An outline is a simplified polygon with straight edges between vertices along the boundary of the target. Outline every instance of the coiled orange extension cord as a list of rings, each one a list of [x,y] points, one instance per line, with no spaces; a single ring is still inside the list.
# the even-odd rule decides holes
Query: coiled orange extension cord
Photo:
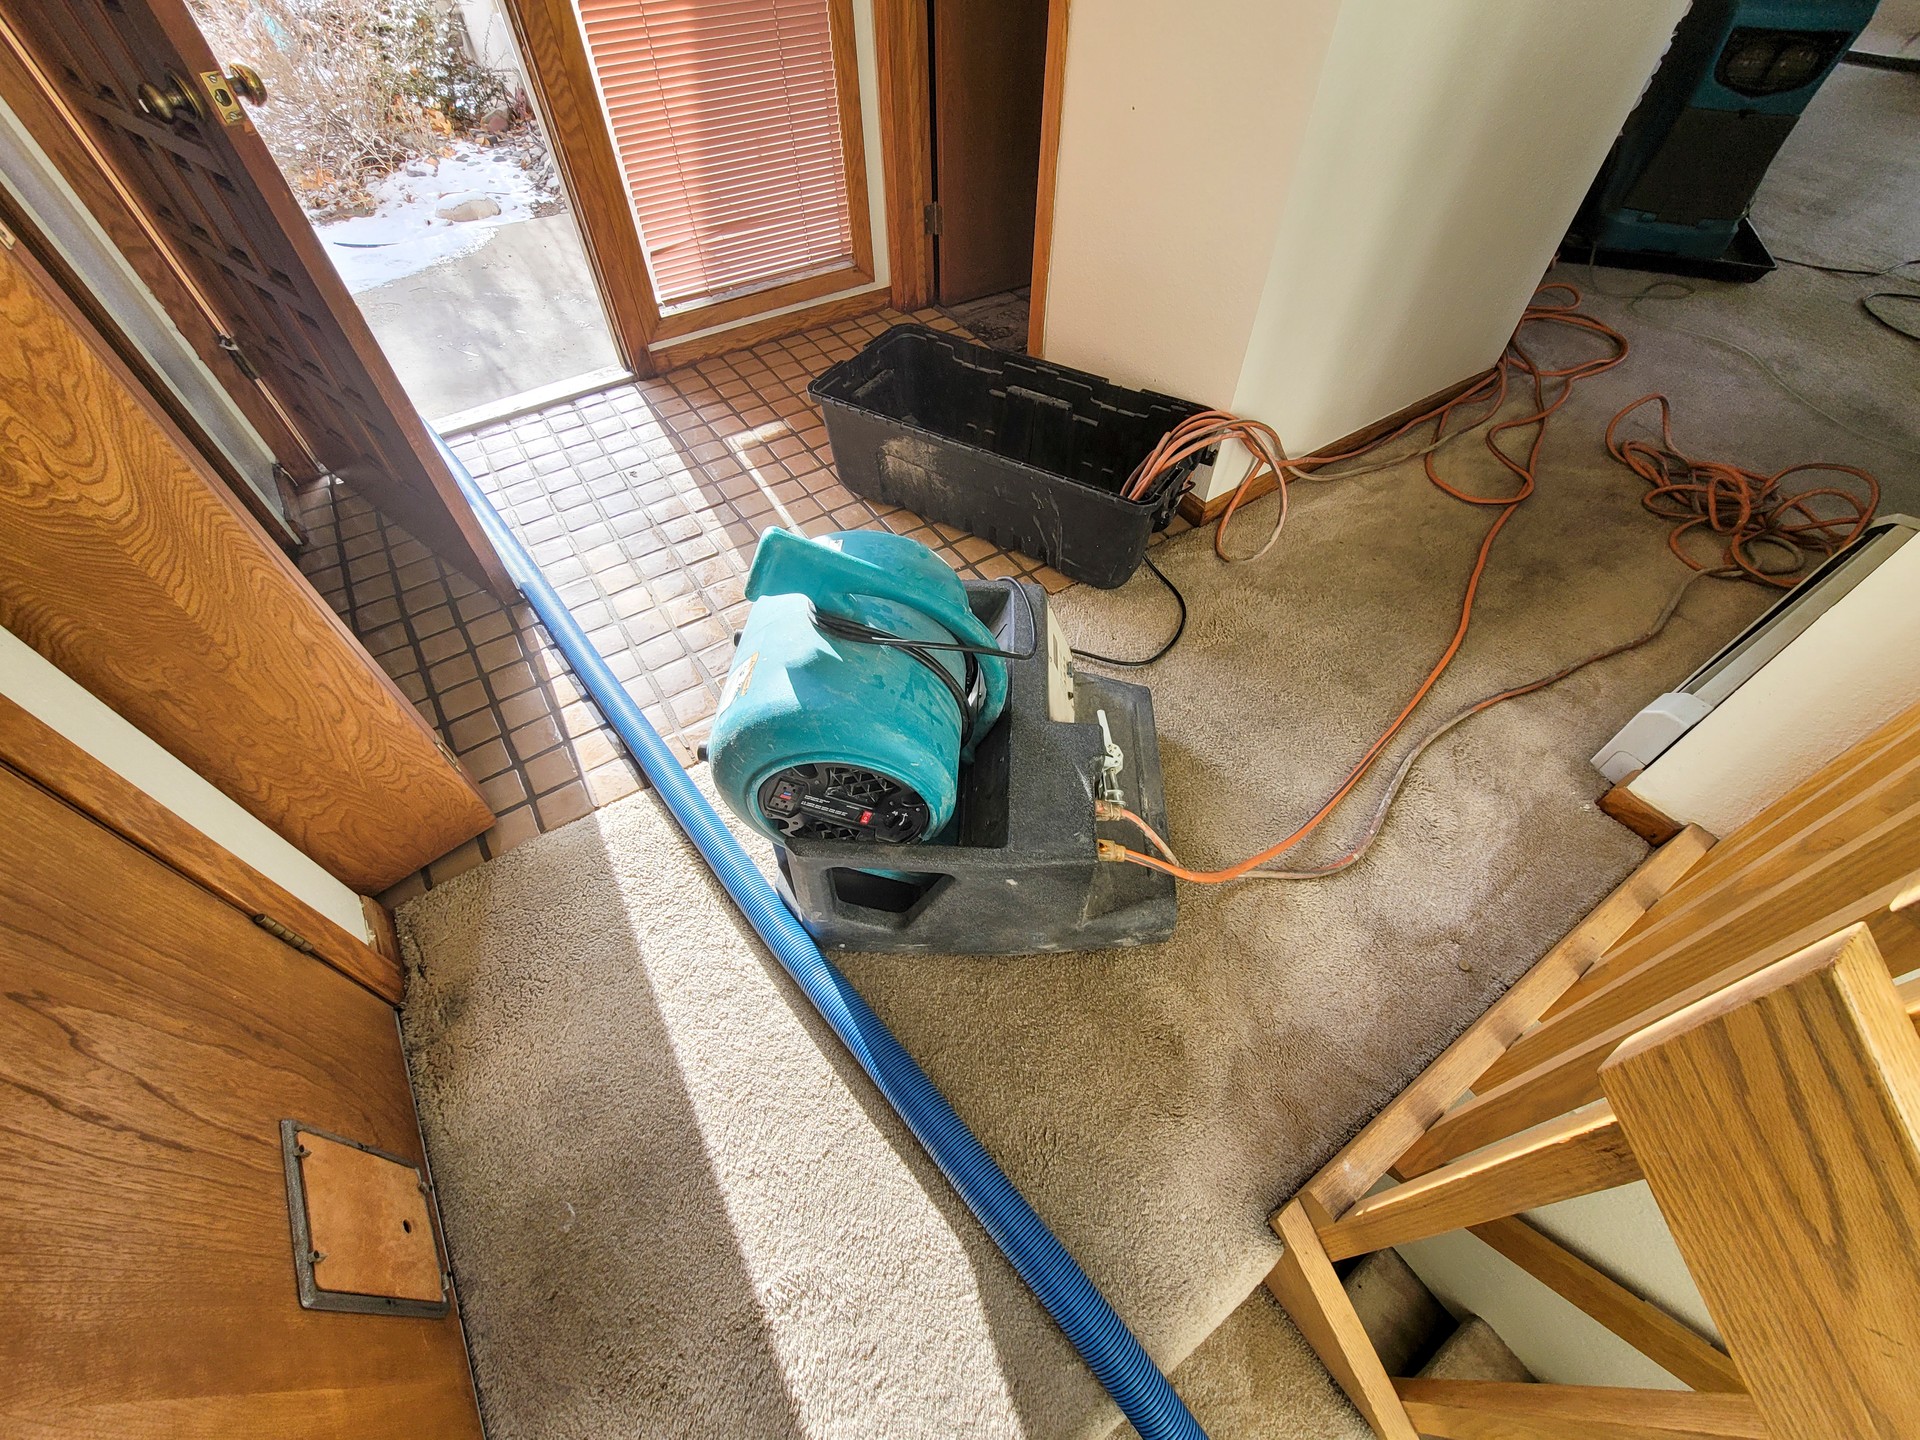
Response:
[[[1107,817],[1134,822],[1166,857],[1138,852],[1112,841],[1099,841],[1100,858],[1146,866],[1197,884],[1217,884],[1249,877],[1308,878],[1342,870],[1363,852],[1384,819],[1384,806],[1363,842],[1333,861],[1307,872],[1262,871],[1316,830],[1362,780],[1454,660],[1468,633],[1476,597],[1495,541],[1516,510],[1534,491],[1547,423],[1583,380],[1612,369],[1628,357],[1629,341],[1611,326],[1579,310],[1582,294],[1571,284],[1552,282],[1539,287],[1491,375],[1443,404],[1352,450],[1291,461],[1272,427],[1213,410],[1192,418],[1163,438],[1122,489],[1127,496],[1146,494],[1170,466],[1230,438],[1247,446],[1256,460],[1220,518],[1214,541],[1216,553],[1228,561],[1253,560],[1271,551],[1286,523],[1288,480],[1348,478],[1369,469],[1314,475],[1326,466],[1367,455],[1423,427],[1432,426],[1432,439],[1421,454],[1428,481],[1456,500],[1496,511],[1467,577],[1457,624],[1449,643],[1395,718],[1367,749],[1330,796],[1295,830],[1257,854],[1218,870],[1196,871],[1178,864],[1167,845],[1130,811]],[[1646,508],[1678,523],[1669,543],[1696,571],[1705,568],[1680,549],[1681,536],[1704,524],[1728,538],[1722,566],[1709,573],[1791,585],[1784,572],[1763,570],[1747,553],[1754,544],[1773,543],[1803,561],[1808,549],[1830,554],[1863,531],[1879,498],[1874,477],[1850,466],[1802,464],[1768,477],[1736,466],[1687,458],[1672,444],[1666,397],[1650,394],[1617,413],[1607,430],[1608,452],[1651,485]],[[1436,453],[1450,439],[1485,424],[1487,450],[1518,482],[1510,494],[1478,495],[1449,484],[1436,469]],[[1250,556],[1230,556],[1224,545],[1228,525],[1255,485],[1271,473],[1279,488],[1279,516],[1269,538]],[[1600,338],[1606,353],[1562,367],[1542,366],[1522,341],[1530,327],[1558,326]],[[1542,680],[1488,697],[1449,720],[1443,730],[1497,703],[1540,689],[1585,665],[1653,638],[1679,601],[1677,593],[1652,631]],[[1867,484],[1867,501],[1834,487],[1783,495],[1778,484],[1789,475],[1812,470],[1843,472]],[[1656,400],[1662,413],[1662,444],[1616,440],[1616,431],[1635,409]],[[1854,508],[1857,520],[1822,520],[1806,503],[1824,496]],[[1531,390],[1527,412],[1490,424],[1515,390]],[[1523,452],[1514,455],[1501,441],[1514,431],[1531,431]],[[1472,426],[1453,425],[1458,414],[1479,411]],[[1418,749],[1440,738],[1437,730]]]
[[[1881,498],[1878,482],[1871,473],[1853,466],[1823,462],[1800,463],[1769,475],[1727,463],[1692,458],[1679,450],[1672,435],[1670,400],[1655,392],[1641,397],[1620,411],[1609,424],[1605,437],[1608,452],[1651,487],[1641,502],[1653,514],[1678,522],[1670,532],[1669,546],[1682,561],[1698,571],[1708,567],[1682,549],[1682,538],[1702,525],[1725,539],[1720,565],[1713,573],[1788,589],[1800,579],[1810,551],[1829,556],[1859,536],[1871,520]],[[1780,484],[1790,476],[1816,472],[1851,476],[1865,487],[1864,497],[1832,485],[1785,493]],[[1618,438],[1616,433],[1631,414],[1650,404],[1658,407],[1661,442]],[[1775,569],[1764,568],[1751,553],[1755,545],[1772,546],[1791,563]],[[1839,518],[1822,518],[1809,503],[1823,498],[1847,513]]]

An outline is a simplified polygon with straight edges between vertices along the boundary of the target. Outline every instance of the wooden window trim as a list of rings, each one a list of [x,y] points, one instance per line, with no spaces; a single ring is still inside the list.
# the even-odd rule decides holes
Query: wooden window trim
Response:
[[[266,916],[307,942],[316,958],[394,1005],[402,998],[403,979],[400,965],[232,854],[87,752],[8,698],[0,695],[0,763],[250,917]],[[363,907],[375,906],[385,918],[384,907],[363,898]],[[391,933],[391,918],[386,917],[380,934]]]
[[[798,310],[747,320],[732,326],[656,348],[653,356],[658,370],[665,371],[828,324],[872,313],[888,303],[888,291],[877,287],[827,299]]]
[[[626,183],[583,31],[571,0],[507,0],[506,4],[565,187],[571,197],[584,244],[624,361],[637,376],[653,375],[692,354],[707,355],[753,342],[740,336],[715,336],[717,348],[698,340],[677,346],[668,343],[701,331],[750,322],[783,308],[873,284],[873,234],[852,0],[827,0],[853,264],[714,301],[692,304],[661,314]],[[787,333],[809,322],[811,311],[767,318],[787,322]],[[876,13],[892,0],[876,0]]]
[[[849,210],[853,265],[851,271],[864,275],[863,283],[870,283],[873,272],[873,225],[868,188],[863,109],[861,104],[856,31],[852,11],[852,0],[828,0],[829,21],[841,137],[843,171]]]
[[[655,353],[668,348],[665,342],[703,331],[750,320],[778,309],[846,291],[860,289],[872,284],[872,272],[856,267],[842,267],[711,303],[690,306],[663,317],[655,332]]]

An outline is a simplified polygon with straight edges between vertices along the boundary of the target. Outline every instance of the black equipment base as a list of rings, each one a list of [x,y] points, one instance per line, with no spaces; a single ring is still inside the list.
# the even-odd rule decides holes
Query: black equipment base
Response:
[[[1581,264],[1743,283],[1754,282],[1777,269],[1777,262],[1749,219],[1741,218],[1729,248],[1716,258],[1699,258],[1661,252],[1605,249],[1571,237],[1562,245],[1559,256],[1562,263]]]
[[[1025,581],[1033,620],[1004,583],[968,582],[969,603],[1007,650],[1037,652],[1028,660],[1010,660],[1008,708],[960,775],[960,802],[951,837],[955,843],[894,844],[797,838],[777,849],[782,893],[817,941],[827,949],[942,954],[1026,954],[1158,943],[1170,937],[1177,917],[1174,879],[1142,866],[1097,861],[1094,841],[1102,836],[1144,849],[1142,837],[1128,825],[1095,825],[1104,744],[1096,713],[1104,709],[1111,734],[1126,758],[1119,779],[1125,804],[1165,835],[1168,819],[1148,689],[1084,671],[1076,673],[1076,721],[1049,719],[1045,591]]]

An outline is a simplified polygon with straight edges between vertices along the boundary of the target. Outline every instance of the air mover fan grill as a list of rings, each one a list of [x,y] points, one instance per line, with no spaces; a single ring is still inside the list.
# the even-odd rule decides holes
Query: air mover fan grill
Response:
[[[929,807],[913,789],[882,773],[856,766],[832,764],[806,764],[784,768],[762,784],[758,797],[761,812],[771,826],[790,837],[840,841],[861,841],[898,844],[922,839],[930,819]]]

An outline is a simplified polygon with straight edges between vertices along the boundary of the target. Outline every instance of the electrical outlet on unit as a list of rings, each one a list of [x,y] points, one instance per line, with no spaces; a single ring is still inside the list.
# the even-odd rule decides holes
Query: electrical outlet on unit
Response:
[[[1072,649],[1062,627],[1050,606],[1046,611],[1048,672],[1048,710],[1050,719],[1057,722],[1073,722],[1076,718],[1074,682],[1072,668]]]

